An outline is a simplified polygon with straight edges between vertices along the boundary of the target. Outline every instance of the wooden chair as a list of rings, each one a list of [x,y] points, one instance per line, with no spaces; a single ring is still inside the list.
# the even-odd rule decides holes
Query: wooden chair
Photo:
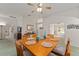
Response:
[[[52,51],[50,55],[53,56],[54,53],[54,55],[65,56],[70,56],[71,54],[71,49],[70,40],[68,40],[67,43],[66,48],[64,47],[60,47],[56,48]]]
[[[17,40],[16,43],[16,48],[17,56],[32,56],[31,51],[30,53],[27,49],[23,49],[25,48],[21,45],[20,40]]]
[[[23,51],[22,47],[20,43],[20,40],[17,40],[16,43],[16,48],[17,56],[23,56]]]
[[[47,34],[46,39],[53,39],[54,37],[55,36],[51,34]]]
[[[35,38],[37,37],[37,34],[32,34],[32,37]]]
[[[66,46],[65,56],[70,56],[71,54],[71,45],[69,44],[71,44],[69,39]]]
[[[22,36],[25,37],[30,37],[30,34],[28,33],[26,33]]]

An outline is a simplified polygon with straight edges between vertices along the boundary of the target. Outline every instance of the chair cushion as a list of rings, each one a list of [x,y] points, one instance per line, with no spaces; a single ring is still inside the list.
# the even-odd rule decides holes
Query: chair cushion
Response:
[[[51,52],[48,56],[57,56],[57,55]]]
[[[57,47],[52,51],[58,54],[63,55],[65,54],[65,49],[66,51],[65,47],[61,46],[59,46]]]

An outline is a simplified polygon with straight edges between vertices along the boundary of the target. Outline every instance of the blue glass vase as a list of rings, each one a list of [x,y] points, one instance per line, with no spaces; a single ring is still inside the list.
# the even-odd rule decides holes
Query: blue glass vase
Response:
[[[37,33],[36,41],[39,41],[40,39],[40,35]]]
[[[46,39],[46,32],[44,32],[44,39]]]

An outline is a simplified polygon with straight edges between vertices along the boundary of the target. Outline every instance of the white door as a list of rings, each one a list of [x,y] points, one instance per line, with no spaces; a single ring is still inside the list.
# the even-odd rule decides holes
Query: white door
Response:
[[[50,34],[54,34],[54,24],[50,24]]]
[[[1,25],[0,26],[0,39],[5,39],[5,26]]]

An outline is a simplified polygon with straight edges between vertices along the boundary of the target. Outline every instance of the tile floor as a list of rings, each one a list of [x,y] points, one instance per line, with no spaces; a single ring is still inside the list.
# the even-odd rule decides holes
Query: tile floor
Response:
[[[10,41],[11,40],[0,40],[0,56],[16,56],[16,52],[15,43]]]

